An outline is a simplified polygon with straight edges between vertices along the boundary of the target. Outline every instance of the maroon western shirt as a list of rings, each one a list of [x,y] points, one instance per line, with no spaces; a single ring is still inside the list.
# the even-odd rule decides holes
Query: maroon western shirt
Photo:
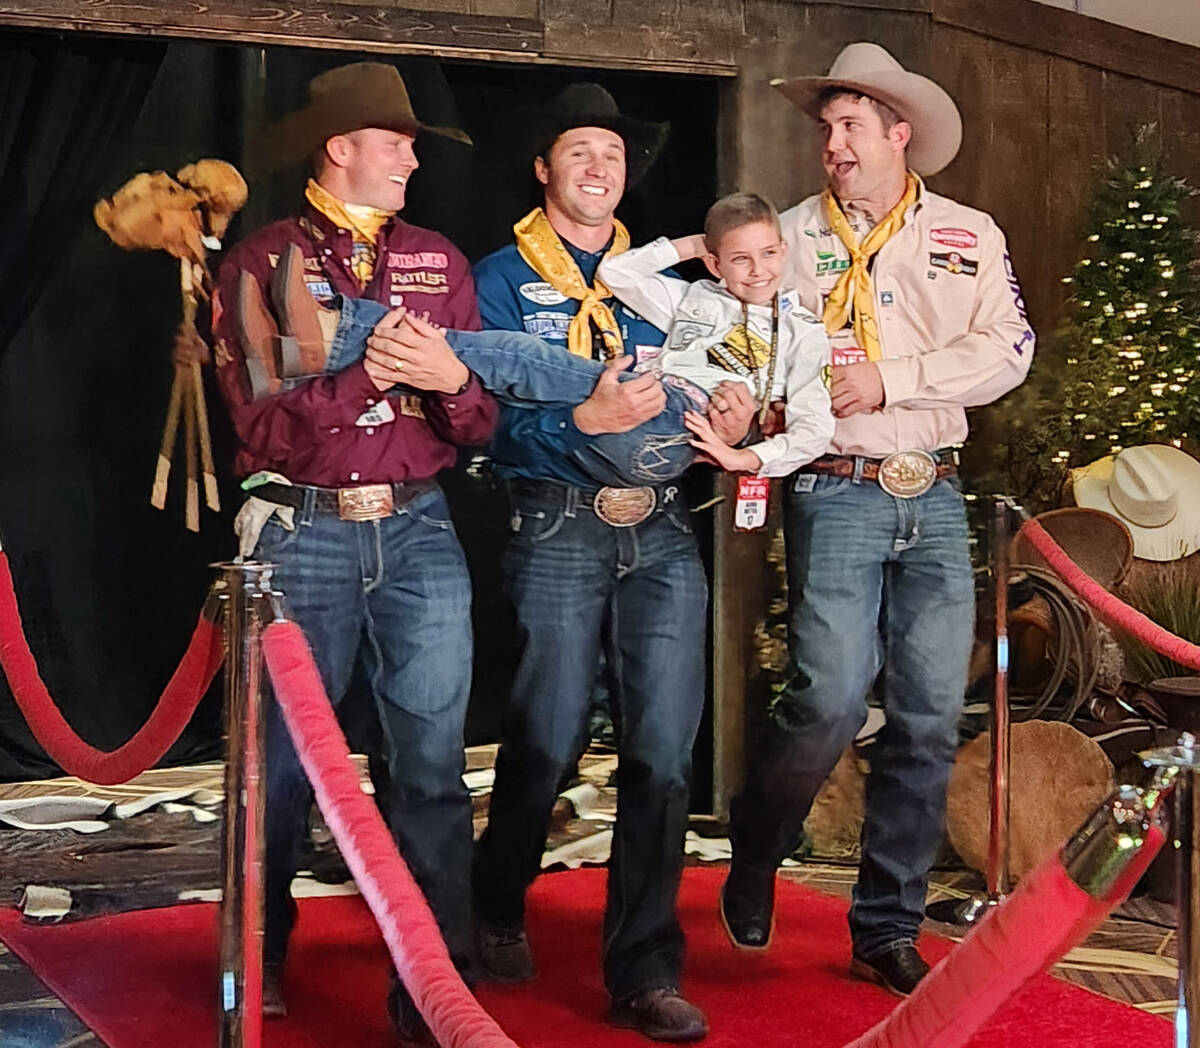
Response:
[[[323,304],[336,294],[373,299],[389,306],[404,305],[446,328],[477,330],[481,327],[472,278],[467,260],[444,236],[394,218],[379,231],[374,277],[366,289],[360,289],[351,269],[352,235],[309,205],[303,215],[274,223],[249,236],[232,249],[219,270],[213,313],[218,379],[241,444],[234,463],[235,475],[246,476],[263,469],[279,472],[296,484],[337,487],[427,479],[456,461],[456,446],[480,446],[487,442],[495,426],[498,408],[473,375],[464,390],[454,394],[377,391],[361,363],[308,380],[296,388],[253,401],[233,315],[240,272],[247,271],[257,279],[269,303],[271,274],[287,244],[298,243],[304,253],[304,275],[310,291]],[[394,421],[376,422],[365,414],[386,398],[395,416]]]

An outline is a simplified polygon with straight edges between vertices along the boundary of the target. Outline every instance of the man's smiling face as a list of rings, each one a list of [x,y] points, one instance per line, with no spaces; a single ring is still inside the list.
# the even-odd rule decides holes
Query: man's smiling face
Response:
[[[822,162],[834,192],[842,201],[870,199],[905,170],[905,149],[909,135],[909,126],[903,121],[887,126],[880,112],[868,97],[842,94],[829,101],[821,110],[819,125],[823,139]]]
[[[584,226],[599,226],[610,222],[623,193],[626,173],[625,144],[621,136],[612,131],[595,127],[581,127],[566,131],[555,140],[547,157],[535,159],[535,175],[545,187],[546,201],[572,221]]]

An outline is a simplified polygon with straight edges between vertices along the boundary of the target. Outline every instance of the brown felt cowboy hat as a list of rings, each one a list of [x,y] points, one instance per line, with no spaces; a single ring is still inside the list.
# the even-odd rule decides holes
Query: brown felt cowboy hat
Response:
[[[375,62],[361,62],[334,68],[309,80],[307,105],[263,129],[251,151],[248,165],[257,173],[268,173],[290,167],[310,157],[331,137],[366,128],[380,128],[415,135],[421,132],[434,133],[471,145],[471,138],[459,128],[428,125],[421,121],[414,112],[404,80],[393,65]]]
[[[827,75],[775,80],[771,82],[791,103],[814,119],[820,119],[820,97],[828,88],[838,87],[866,95],[891,107],[913,129],[906,153],[909,167],[920,176],[932,175],[946,167],[958,152],[962,138],[962,121],[958,108],[947,92],[932,80],[908,71],[883,47],[866,41],[848,45],[839,53]]]
[[[579,127],[598,127],[615,132],[624,140],[626,149],[626,185],[631,186],[638,181],[658,156],[668,136],[669,124],[651,122],[632,118],[621,113],[613,96],[600,84],[589,82],[577,82],[564,87],[548,105],[533,114],[531,125],[531,157],[546,157],[556,139],[565,132]]]

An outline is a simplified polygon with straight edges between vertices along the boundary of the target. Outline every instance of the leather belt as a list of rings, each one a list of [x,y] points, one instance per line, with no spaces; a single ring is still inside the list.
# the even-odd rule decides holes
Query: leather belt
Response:
[[[657,489],[650,486],[630,488],[608,486],[597,489],[583,489],[568,484],[549,481],[540,481],[518,478],[510,482],[510,490],[519,495],[563,498],[569,490],[578,494],[578,505],[591,510],[601,521],[613,527],[630,527],[641,523],[650,517],[662,501]]]
[[[876,482],[888,493],[900,498],[910,498],[926,493],[936,480],[957,474],[957,465],[953,451],[931,453],[922,451],[901,451],[882,459],[836,455],[824,455],[801,467],[800,472],[852,478],[857,474],[861,479]]]
[[[311,498],[314,511],[335,514],[341,519],[351,521],[370,521],[384,518],[420,495],[436,489],[437,483],[433,478],[406,483],[399,482],[343,488],[327,488],[297,485],[292,486],[271,482],[253,488],[248,494],[276,504],[290,506],[303,511]]]

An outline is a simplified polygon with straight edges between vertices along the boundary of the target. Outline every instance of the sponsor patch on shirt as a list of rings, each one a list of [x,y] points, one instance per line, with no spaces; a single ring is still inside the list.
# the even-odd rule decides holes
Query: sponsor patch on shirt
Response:
[[[931,252],[929,257],[931,266],[937,269],[941,269],[953,274],[967,275],[974,278],[978,270],[978,261],[966,258],[958,252],[952,251],[945,253],[935,253]]]
[[[523,315],[522,319],[524,330],[529,333],[542,338],[562,341],[566,340],[571,322],[573,317],[563,312],[539,312]]]
[[[318,300],[333,297],[334,293],[330,283],[326,280],[321,281],[312,281],[306,282],[306,286],[311,295]]]
[[[670,343],[671,349],[678,349],[685,348],[697,338],[711,335],[715,330],[715,326],[695,321],[678,321],[672,325]]]
[[[962,249],[975,248],[978,244],[978,236],[973,232],[966,229],[954,227],[942,227],[931,230],[930,239],[939,244],[950,247]]]
[[[826,252],[818,251],[816,272],[817,276],[845,271],[850,267],[851,263],[849,259],[839,259],[834,252]]]
[[[540,282],[528,282],[520,285],[519,292],[524,298],[537,304],[545,306],[563,304],[568,298],[547,282]]]
[[[880,300],[882,305],[886,306],[890,306],[894,304],[894,292],[889,290],[880,291]]]
[[[449,294],[449,289],[447,273],[424,270],[391,271],[391,292],[413,292],[427,294]]]
[[[636,345],[634,349],[635,363],[633,370],[638,373],[658,369],[657,362],[663,353],[663,347],[654,345]]]
[[[445,269],[448,265],[448,255],[443,252],[408,252],[388,251],[388,267],[395,269]]]

